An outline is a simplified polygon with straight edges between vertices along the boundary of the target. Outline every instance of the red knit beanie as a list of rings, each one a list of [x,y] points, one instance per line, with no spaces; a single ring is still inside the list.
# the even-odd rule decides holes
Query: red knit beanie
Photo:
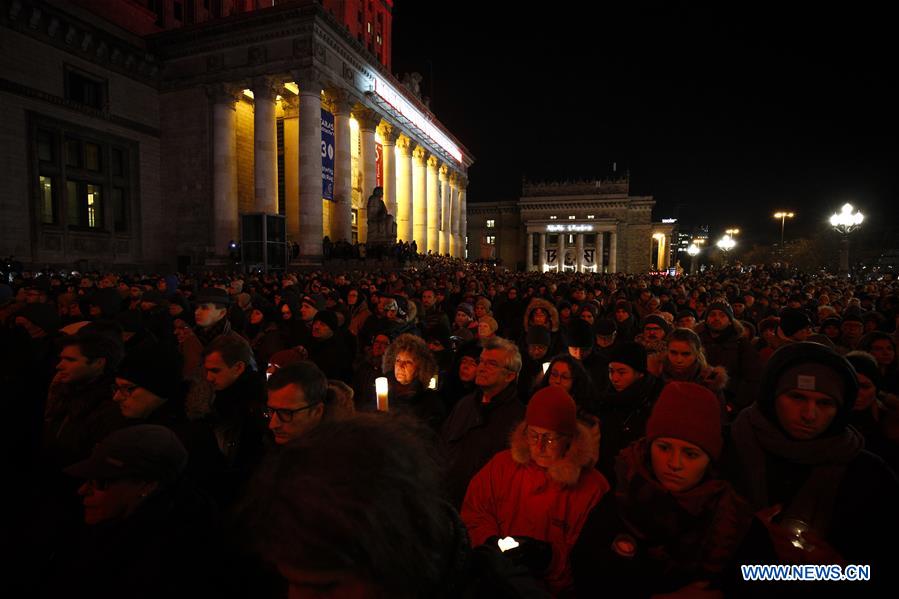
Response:
[[[577,420],[577,409],[574,400],[562,388],[555,386],[548,386],[534,393],[528,404],[526,414],[526,422],[528,426],[536,426],[562,434],[572,435],[576,432]]]
[[[721,410],[719,400],[715,394],[704,386],[687,382],[670,382],[663,389],[647,422],[646,437],[651,442],[658,437],[670,437],[691,443],[701,448],[716,462],[720,457],[723,443],[721,429]]]

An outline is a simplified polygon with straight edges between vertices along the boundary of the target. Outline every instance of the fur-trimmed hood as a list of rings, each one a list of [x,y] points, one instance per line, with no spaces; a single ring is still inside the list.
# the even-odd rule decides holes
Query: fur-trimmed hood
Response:
[[[572,487],[577,484],[583,471],[592,469],[598,460],[599,446],[595,435],[586,426],[579,422],[573,439],[568,451],[561,460],[549,468],[547,472],[551,479],[567,487]],[[526,422],[521,422],[513,431],[510,436],[510,447],[512,458],[517,464],[524,465],[528,464],[531,458],[527,440],[525,434]]]
[[[722,366],[708,366],[701,368],[698,363],[694,365],[693,369],[689,372],[682,375],[678,375],[672,371],[666,353],[661,357],[662,365],[662,377],[666,382],[670,380],[676,380],[696,383],[701,385],[716,393],[722,392],[728,383],[729,379],[726,369]]]
[[[535,298],[530,301],[524,313],[524,330],[527,331],[529,327],[529,322],[531,314],[536,308],[541,308],[547,312],[550,318],[551,330],[553,333],[558,332],[560,323],[558,311],[554,305],[548,301],[540,298]]]

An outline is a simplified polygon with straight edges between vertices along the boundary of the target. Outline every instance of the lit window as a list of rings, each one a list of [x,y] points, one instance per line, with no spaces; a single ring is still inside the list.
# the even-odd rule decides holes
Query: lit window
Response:
[[[39,182],[41,203],[40,201],[41,222],[48,224],[55,224],[57,220],[53,184],[51,177],[43,176],[39,176]]]
[[[557,218],[557,216],[553,215],[549,217],[551,221],[552,220],[556,220]]]
[[[570,220],[575,220],[575,215],[569,215],[568,218]]]
[[[587,219],[595,219],[595,215],[587,215]]]
[[[495,245],[496,241],[496,237],[494,236],[486,236],[486,243],[489,245]]]
[[[486,227],[491,229],[494,228],[495,228],[495,220],[493,219],[488,219],[486,222]]]
[[[356,226],[357,226],[358,213],[358,209],[352,209],[351,212],[351,226],[355,227]]]
[[[97,186],[91,185],[87,185],[87,216],[88,226],[94,228],[98,226],[99,222],[99,190]]]
[[[367,25],[367,32],[370,34],[372,31],[372,26],[371,22],[368,22]]]
[[[379,34],[378,33],[376,40],[377,38],[377,43],[380,44],[382,43],[381,35]]]

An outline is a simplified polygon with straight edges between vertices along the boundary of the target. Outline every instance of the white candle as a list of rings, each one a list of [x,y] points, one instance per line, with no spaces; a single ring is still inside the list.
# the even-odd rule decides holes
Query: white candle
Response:
[[[436,390],[437,388],[438,380],[437,375],[433,375],[435,376],[432,376],[429,382],[428,387],[430,389]]]
[[[375,379],[375,387],[377,399],[377,411],[388,411],[388,379],[385,377],[380,377]]]
[[[550,366],[550,362],[545,362],[542,364],[543,374],[545,374],[546,373]]]

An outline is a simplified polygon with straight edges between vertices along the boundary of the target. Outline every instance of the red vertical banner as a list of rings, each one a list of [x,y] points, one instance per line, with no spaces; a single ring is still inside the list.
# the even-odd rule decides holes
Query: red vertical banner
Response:
[[[383,148],[382,144],[376,143],[375,146],[375,158],[376,182],[376,186],[383,188]]]

